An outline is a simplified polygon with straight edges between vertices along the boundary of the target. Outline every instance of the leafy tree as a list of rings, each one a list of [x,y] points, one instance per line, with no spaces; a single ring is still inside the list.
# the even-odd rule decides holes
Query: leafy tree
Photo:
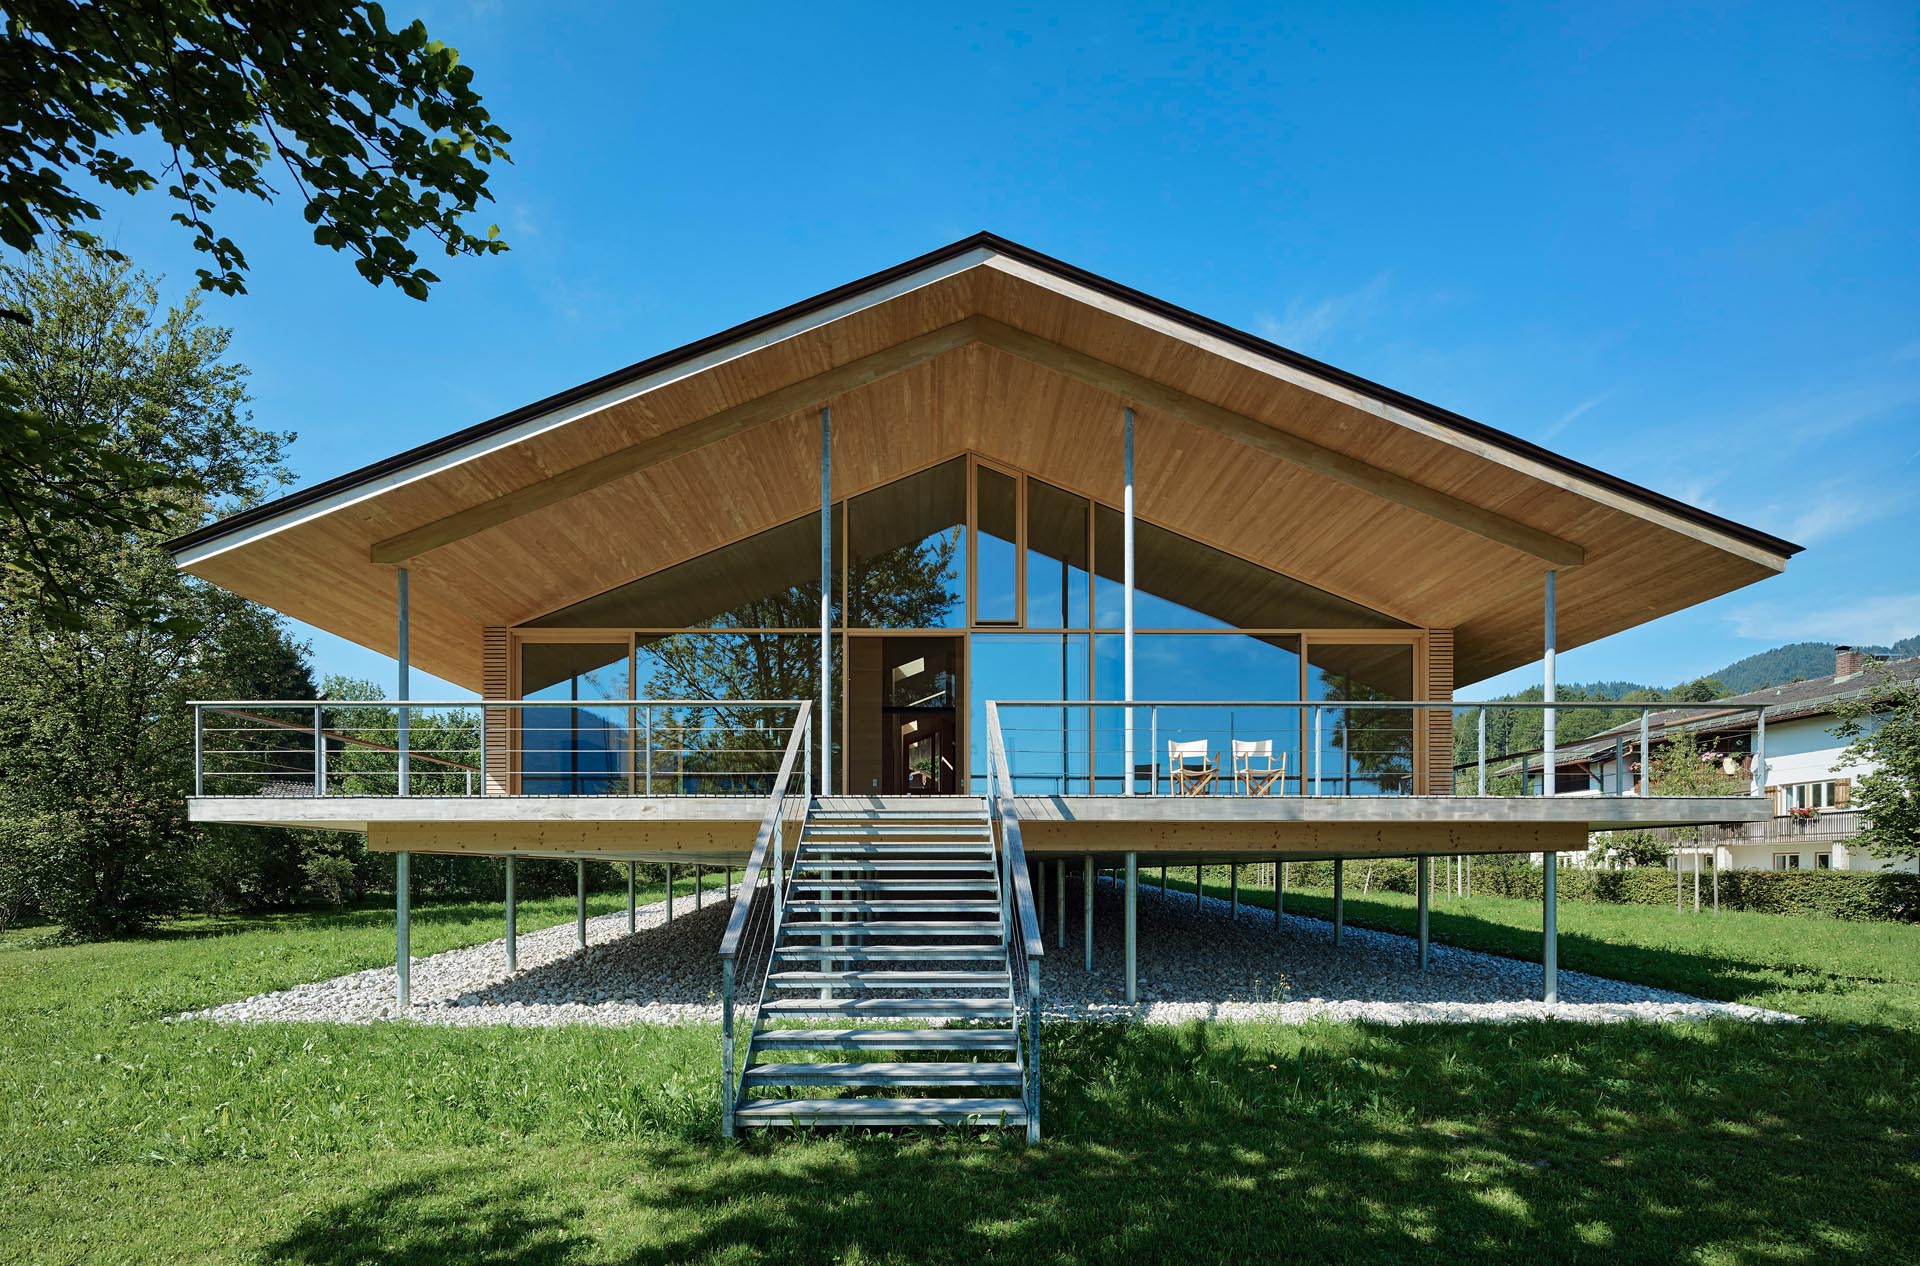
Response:
[[[431,39],[419,21],[395,30],[375,3],[333,0],[287,5],[265,0],[149,0],[141,4],[13,0],[0,27],[0,243],[31,255],[51,242],[124,264],[88,227],[103,215],[86,181],[129,194],[165,187],[209,267],[198,270],[203,289],[244,292],[245,254],[214,224],[222,191],[273,201],[280,193],[268,171],[277,165],[303,206],[316,243],[351,254],[361,275],[423,300],[436,280],[409,243],[429,236],[451,257],[505,251],[496,225],[477,232],[465,224],[487,193],[487,168],[510,138],[492,123],[455,51]],[[104,598],[80,541],[82,524],[100,523],[118,532],[152,532],[181,505],[230,495],[244,445],[215,446],[203,427],[183,434],[102,413],[83,383],[48,394],[42,376],[73,367],[22,355],[20,323],[53,319],[47,346],[94,333],[131,357],[127,364],[96,362],[90,374],[152,381],[171,372],[168,355],[208,360],[190,345],[143,339],[97,324],[104,318],[142,323],[153,304],[95,303],[73,310],[25,287],[63,271],[14,271],[0,302],[8,372],[0,384],[0,541],[16,602],[31,594],[45,619],[78,627],[87,602]],[[164,397],[131,390],[117,397],[126,407],[163,408]],[[241,371],[229,367],[229,381],[201,384],[210,394],[232,396]],[[173,314],[202,339],[225,336],[191,321],[191,304]],[[224,412],[216,399],[198,412],[211,426]],[[176,424],[194,411],[175,407]]]
[[[495,227],[477,234],[464,223],[488,194],[486,168],[511,138],[488,116],[456,51],[433,39],[418,19],[395,31],[379,5],[359,0],[311,0],[295,6],[268,0],[164,0],[107,4],[70,0],[9,0],[0,52],[0,241],[24,253],[35,249],[44,234],[97,250],[102,243],[83,226],[101,219],[101,207],[71,182],[75,174],[129,195],[166,185],[178,221],[213,265],[198,272],[202,288],[244,292],[245,254],[215,227],[216,195],[224,190],[271,202],[280,192],[267,172],[276,164],[304,206],[316,243],[355,255],[357,270],[375,285],[389,281],[419,300],[439,278],[421,266],[409,242],[417,232],[435,239],[449,256],[490,254],[506,249]],[[157,143],[143,155],[120,144],[123,136],[152,133]]]
[[[157,541],[204,518],[207,504],[157,492],[134,519],[73,516],[62,523],[63,549],[112,580],[57,621],[8,586],[0,592],[0,868],[18,909],[29,903],[78,934],[106,934],[138,926],[189,901],[285,897],[262,863],[241,871],[184,818],[184,798],[191,785],[190,698],[312,694],[303,654],[272,612],[182,576]],[[152,284],[124,268],[57,251],[0,279],[9,294],[30,298],[31,324],[0,329],[0,373],[41,418],[89,419],[106,447],[193,469],[234,496],[251,495],[278,476],[284,436],[255,428],[246,419],[243,371],[226,360],[228,333],[202,322],[193,299],[155,319]],[[274,838],[253,841],[263,857],[272,852]]]
[[[1835,769],[1868,761],[1877,768],[1855,781],[1850,800],[1866,824],[1857,838],[1865,842],[1875,856],[1906,861],[1920,856],[1920,681],[1899,681],[1883,669],[1875,669],[1871,687],[1860,697],[1845,701],[1835,709],[1842,721],[1835,734],[1850,741]]]
[[[99,567],[99,542],[110,537],[159,533],[205,499],[251,496],[284,477],[278,462],[287,437],[247,426],[245,370],[225,360],[231,334],[201,320],[197,296],[160,315],[156,286],[127,267],[62,247],[23,267],[0,268],[0,303],[32,314],[31,324],[0,322],[0,437],[8,459],[0,463],[0,548],[6,564],[0,599],[37,606],[45,620],[82,628],[87,601],[110,601],[138,618],[113,570]]]

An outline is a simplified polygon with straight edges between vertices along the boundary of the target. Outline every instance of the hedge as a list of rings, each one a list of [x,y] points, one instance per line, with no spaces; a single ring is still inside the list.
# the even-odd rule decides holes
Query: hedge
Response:
[[[1824,917],[1853,921],[1920,922],[1920,875],[1834,871],[1781,871],[1740,869],[1719,872],[1720,906],[1723,910]],[[1558,897],[1567,901],[1672,907],[1675,899],[1675,872],[1662,866],[1605,870],[1561,865],[1557,879]],[[1538,901],[1542,894],[1541,868],[1527,859],[1483,856],[1472,860],[1472,893]],[[1375,890],[1411,894],[1415,885],[1413,864],[1407,859],[1354,860],[1347,864],[1346,881],[1348,895]],[[1331,862],[1288,863],[1288,888],[1332,890]],[[1436,895],[1447,886],[1447,858],[1435,857],[1431,873]],[[1711,870],[1702,870],[1701,885],[1703,906],[1711,898]],[[1209,885],[1225,884],[1226,867],[1208,867]],[[1693,880],[1689,869],[1681,877],[1685,902],[1691,906]],[[1243,878],[1251,884],[1253,877],[1243,866]],[[1181,879],[1184,868],[1174,868],[1173,875]]]

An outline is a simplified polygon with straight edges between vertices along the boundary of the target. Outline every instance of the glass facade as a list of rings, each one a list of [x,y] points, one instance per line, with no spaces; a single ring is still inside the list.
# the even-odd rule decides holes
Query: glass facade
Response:
[[[598,700],[622,701],[630,698],[626,644],[566,642],[525,645],[522,657],[521,698],[569,706],[523,707],[517,729],[522,793],[530,795],[583,795],[610,794],[627,791],[632,746],[632,721],[629,708],[573,706]]]
[[[1000,718],[1016,786],[1033,794],[1118,794],[1127,786],[1125,709],[1099,702],[1124,698],[1120,512],[1071,491],[963,456],[861,493],[833,508],[830,726],[837,792],[887,794],[988,789],[984,700],[1089,700],[1075,707],[1004,709]],[[723,705],[731,699],[819,699],[820,518],[817,511],[535,620],[519,629],[522,697],[711,700],[649,709],[576,709],[571,725],[605,733],[548,735],[525,745],[522,790],[749,793],[773,773],[792,715]],[[1132,743],[1136,792],[1289,795],[1311,791],[1314,752],[1307,703],[1350,704],[1416,698],[1418,629],[1146,521],[1136,521],[1135,682]],[[1323,710],[1318,758],[1325,794],[1403,794],[1413,787],[1417,737],[1410,711],[1349,706]]]

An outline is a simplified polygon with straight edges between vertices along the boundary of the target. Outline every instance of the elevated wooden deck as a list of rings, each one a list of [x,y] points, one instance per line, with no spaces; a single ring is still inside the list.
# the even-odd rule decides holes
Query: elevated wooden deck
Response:
[[[1768,801],[1757,797],[1653,797],[1577,795],[1554,797],[1397,796],[1389,797],[1149,797],[1041,795],[1017,798],[1029,856],[1113,856],[1130,851],[1174,861],[1471,853],[1517,853],[1582,850],[1592,830],[1759,822],[1770,816]],[[744,863],[766,803],[762,797],[529,796],[309,797],[197,797],[188,802],[191,820],[365,832],[375,851],[683,861],[722,865]],[[979,801],[963,797],[835,797],[818,802],[835,811],[949,808]]]

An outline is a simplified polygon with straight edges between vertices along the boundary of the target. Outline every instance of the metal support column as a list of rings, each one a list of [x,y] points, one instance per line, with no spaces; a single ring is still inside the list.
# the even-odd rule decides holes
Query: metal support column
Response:
[[[577,860],[576,865],[576,887],[577,891],[576,912],[576,939],[578,948],[584,949],[587,945],[586,879],[585,860]]]
[[[1344,923],[1344,860],[1336,858],[1333,863],[1333,940],[1336,947],[1340,944]]]
[[[1230,890],[1230,917],[1237,921],[1239,910],[1239,866],[1236,862],[1230,864],[1229,886]]]
[[[1556,657],[1557,645],[1556,572],[1549,569],[1545,574],[1544,589],[1544,619],[1543,700],[1546,706],[1543,710],[1543,796],[1555,796],[1557,787],[1556,710],[1553,706],[1556,698]]]
[[[1046,931],[1047,909],[1047,875],[1044,861],[1031,863],[1035,872],[1034,880],[1035,908],[1036,916],[1043,939]]]
[[[1543,855],[1543,1000],[1550,1005],[1558,1002],[1557,979],[1557,899],[1556,895],[1557,853],[1548,852]]]
[[[1286,863],[1282,860],[1275,860],[1275,911],[1276,925],[1284,914]]]
[[[1067,907],[1065,863],[1063,859],[1057,859],[1055,865],[1056,915],[1056,948],[1064,948],[1066,937],[1066,927]]]
[[[396,886],[396,998],[398,1010],[403,1013],[410,1007],[410,868],[411,854],[403,851],[396,854],[395,882]]]
[[[696,864],[693,868],[694,876],[694,907],[697,912],[702,908],[703,902],[704,874],[704,867]]]
[[[506,918],[505,961],[506,970],[510,975],[517,970],[517,905],[516,858],[509,854],[505,859],[505,914]]]
[[[1138,856],[1136,852],[1128,852],[1125,859],[1124,972],[1124,996],[1128,1005],[1137,1002],[1137,926]]]
[[[1196,910],[1201,908],[1203,900],[1203,866],[1196,861],[1195,868],[1195,886],[1194,893]]]
[[[1082,881],[1083,927],[1085,947],[1085,971],[1092,972],[1094,963],[1094,926],[1095,869],[1093,855],[1087,854],[1083,856]]]
[[[636,863],[630,862],[627,868],[628,926],[630,936],[637,931],[637,924]]]
[[[1128,406],[1124,411],[1122,522],[1123,582],[1123,700],[1131,705],[1135,691],[1135,550],[1134,489],[1135,483],[1134,410]],[[1125,795],[1132,796],[1137,775],[1134,742],[1134,715],[1132,707],[1126,706],[1123,717],[1125,774],[1123,786]],[[1149,751],[1149,761],[1158,763],[1154,753]]]
[[[410,628],[408,568],[397,568],[397,645],[396,742],[397,750],[397,792],[403,796],[410,793],[410,710],[407,705],[410,698]]]
[[[1431,889],[1430,856],[1422,854],[1416,858],[1416,882],[1418,969],[1424,972],[1428,968],[1430,953],[1430,907]]]
[[[831,408],[823,406],[820,412],[820,483],[821,505],[820,544],[820,690],[821,782],[819,795],[832,795],[831,719],[831,604],[833,592],[832,557]]]
[[[674,915],[674,868],[672,863],[665,863],[666,896],[666,910],[665,921],[669,926],[672,922]]]

